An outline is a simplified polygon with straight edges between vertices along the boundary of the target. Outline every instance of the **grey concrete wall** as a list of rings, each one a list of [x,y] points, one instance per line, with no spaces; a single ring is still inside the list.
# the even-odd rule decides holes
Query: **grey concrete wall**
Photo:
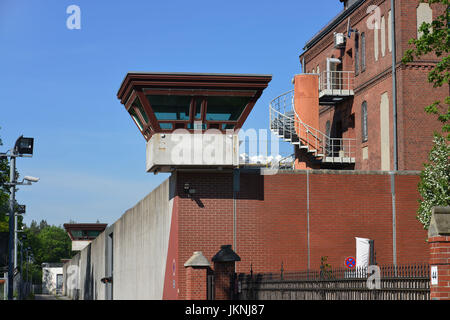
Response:
[[[81,253],[78,253],[68,262],[64,264],[63,269],[63,294],[67,296],[72,299],[76,300],[80,298],[80,287],[79,270]]]
[[[173,204],[173,197],[176,179],[172,177],[163,183],[134,207],[126,212],[114,225],[114,270],[113,295],[114,299],[162,299],[167,255]]]
[[[155,300],[162,299],[163,293],[166,262],[169,239],[173,205],[173,197],[175,190],[175,177],[173,176],[165,181],[137,204],[122,215],[122,217],[101,234],[85,248],[64,265],[64,294],[72,299],[95,300],[104,300],[107,296],[107,286],[100,280],[107,276],[108,252],[107,243],[109,234],[113,232],[113,299],[125,300],[130,299],[136,300],[141,299]]]

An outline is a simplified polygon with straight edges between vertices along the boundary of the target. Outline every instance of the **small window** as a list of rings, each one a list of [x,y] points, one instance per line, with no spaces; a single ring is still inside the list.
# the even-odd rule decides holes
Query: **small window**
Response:
[[[359,57],[359,36],[357,33],[355,36],[355,74],[358,75],[359,73],[359,62],[360,64]]]
[[[366,67],[366,40],[365,33],[362,33],[361,36],[360,40],[361,54],[361,71],[364,72]]]
[[[365,100],[362,105],[361,112],[361,118],[362,136],[362,142],[366,142],[368,139],[368,120],[367,107],[367,103]]]
[[[329,119],[326,123],[325,133],[327,137],[330,137],[331,128],[331,124]]]
[[[240,117],[245,108],[250,101],[250,97],[216,96],[209,96],[207,102],[207,106],[206,121],[237,121]]]

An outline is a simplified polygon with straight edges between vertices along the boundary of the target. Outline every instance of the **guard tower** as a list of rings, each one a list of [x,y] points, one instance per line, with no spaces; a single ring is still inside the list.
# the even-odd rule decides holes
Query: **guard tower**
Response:
[[[252,109],[271,79],[271,75],[237,74],[175,73],[153,73],[130,72],[125,77],[117,95],[141,133],[147,141],[146,164],[147,172],[171,172],[177,169],[188,168],[232,168],[239,166],[239,146],[238,131],[243,125]]]
[[[63,225],[69,236],[72,241],[72,251],[80,251],[96,238],[99,234],[103,232],[107,226],[107,224],[93,223],[86,223],[76,224],[68,223]]]

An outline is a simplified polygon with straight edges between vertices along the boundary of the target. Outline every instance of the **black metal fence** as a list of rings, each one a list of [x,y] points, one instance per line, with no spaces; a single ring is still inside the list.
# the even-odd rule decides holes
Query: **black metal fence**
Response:
[[[430,300],[430,288],[429,265],[423,264],[412,264],[410,265],[388,265],[355,269],[323,269],[319,271],[285,272],[281,269],[280,273],[252,274],[239,274],[236,278],[237,296],[238,300]]]

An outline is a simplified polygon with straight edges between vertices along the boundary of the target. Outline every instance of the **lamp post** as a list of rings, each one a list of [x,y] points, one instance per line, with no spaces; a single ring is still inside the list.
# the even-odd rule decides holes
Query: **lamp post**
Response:
[[[21,136],[16,141],[14,148],[10,150],[10,154],[0,154],[1,157],[10,157],[10,182],[4,185],[10,186],[9,213],[9,236],[8,259],[8,300],[13,300],[14,284],[14,271],[16,263],[14,253],[17,249],[15,250],[16,241],[15,240],[16,229],[15,222],[15,208],[16,206],[15,193],[17,185],[31,185],[31,183],[39,181],[39,178],[25,177],[22,182],[16,182],[16,157],[31,157],[33,153],[34,139]]]

